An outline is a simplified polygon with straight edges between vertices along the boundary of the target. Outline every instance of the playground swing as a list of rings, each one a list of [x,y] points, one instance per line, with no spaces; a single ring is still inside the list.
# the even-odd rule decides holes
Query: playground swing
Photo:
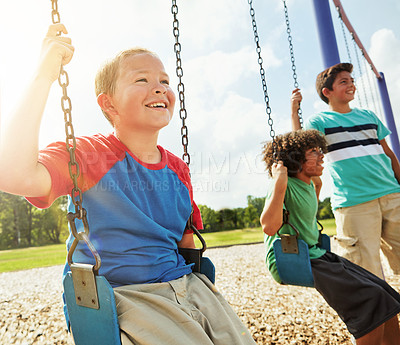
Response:
[[[289,285],[294,285],[310,287],[314,287],[314,281],[312,273],[308,246],[303,240],[299,238],[299,232],[289,221],[290,211],[285,207],[283,215],[283,223],[277,233],[279,237],[273,243],[273,247],[278,273],[283,283]],[[270,135],[272,142],[274,159],[278,160],[276,149],[275,134],[269,101],[267,86],[261,53],[255,15],[255,11],[252,4],[252,0],[248,0],[254,36],[260,69],[260,73],[264,94],[264,100],[266,104],[266,112],[268,116],[268,123],[270,127]],[[294,88],[298,87],[296,70],[288,12],[285,0],[283,0],[291,58],[294,84]],[[317,221],[321,228],[320,233],[319,246],[330,251],[330,239],[328,235],[321,233],[323,229],[322,225]],[[284,225],[288,225],[292,229],[294,234],[280,234],[280,230]],[[299,116],[300,124],[302,124],[301,110],[299,110]]]
[[[58,80],[63,92],[61,100],[61,106],[64,114],[66,137],[66,148],[70,155],[69,172],[74,186],[71,192],[71,200],[75,207],[75,213],[69,212],[67,217],[74,240],[68,252],[67,261],[70,268],[63,281],[65,302],[67,307],[68,317],[68,329],[72,331],[75,344],[80,345],[120,345],[121,341],[114,292],[106,277],[98,275],[101,264],[101,258],[89,238],[89,227],[86,210],[82,207],[82,194],[77,182],[80,172],[79,165],[75,158],[76,141],[71,116],[71,101],[67,93],[67,87],[69,82],[67,73],[62,66]],[[175,0],[172,0],[172,12],[174,16],[173,29],[176,43],[174,47],[177,66],[176,70],[179,81],[178,89],[180,102],[180,116],[182,120],[181,136],[184,149],[183,160],[189,165],[190,157],[187,151],[188,141],[188,132],[185,123],[187,115],[184,102],[184,86],[182,82],[182,69],[180,55],[181,46],[179,42],[179,23],[177,19],[178,8]],[[192,223],[192,216],[190,216],[186,227],[192,230],[203,244],[201,249],[180,248],[179,251],[187,263],[194,263],[193,271],[205,274],[211,282],[215,283],[215,268],[210,259],[202,256],[206,248],[206,243],[199,232]],[[95,265],[77,263],[73,262],[73,254],[79,241],[84,241],[95,259]],[[52,0],[52,20],[53,24],[61,23],[57,0]],[[78,232],[75,222],[76,218],[82,222],[84,231]]]
[[[359,106],[363,107],[360,95],[362,91],[364,97],[364,101],[367,108],[373,109],[376,114],[382,113],[382,109],[378,109],[377,103],[379,106],[378,97],[378,93],[376,87],[376,83],[373,83],[375,88],[372,87],[370,78],[370,74],[367,67],[367,60],[364,53],[363,49],[359,48],[356,42],[356,40],[353,32],[347,30],[350,34],[353,45],[357,66],[358,76],[359,76],[357,84],[360,84],[360,87],[357,85],[357,89],[360,91],[356,93],[357,95]],[[335,2],[337,13],[338,11],[338,17],[341,28],[343,39],[345,44],[348,61],[353,64],[350,50],[349,45],[347,39],[344,18],[346,15],[340,3],[339,2]],[[358,51],[360,50],[364,63],[364,68],[365,78],[363,76],[362,68]],[[367,90],[369,90],[370,97],[372,102],[372,106],[370,106],[368,101]],[[364,78],[369,86],[367,88],[364,82]],[[371,71],[374,72],[372,66],[370,66]]]

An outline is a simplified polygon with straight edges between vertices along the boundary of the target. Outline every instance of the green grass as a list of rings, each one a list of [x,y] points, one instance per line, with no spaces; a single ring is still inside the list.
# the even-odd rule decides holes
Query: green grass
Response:
[[[320,222],[323,226],[324,228],[323,233],[328,234],[326,235],[332,236],[336,235],[336,228],[335,219],[328,219],[324,220],[321,220]]]
[[[35,247],[0,251],[0,272],[6,272],[13,271],[64,264],[66,256],[65,244],[59,244],[40,247]],[[214,247],[248,243],[259,242],[263,242],[263,233],[260,227],[251,229],[246,229],[206,233],[202,235],[205,240],[208,248]],[[330,236],[335,235],[335,223],[334,219],[329,219],[321,222],[324,227],[324,232]],[[200,242],[196,237],[195,241],[197,247],[200,247]]]
[[[50,266],[62,264],[65,262],[66,256],[66,251],[65,244],[60,244],[56,245],[51,245],[39,247],[34,247],[19,249],[0,251],[0,272],[5,272],[29,269],[33,268]]]
[[[203,237],[207,244],[208,248],[229,245],[240,244],[258,242],[263,242],[263,233],[260,227],[257,228],[252,228],[236,230],[224,231],[210,233],[206,233],[202,234]],[[334,218],[320,221],[324,228],[323,233],[332,236],[336,234],[336,227]],[[200,242],[196,237],[195,239],[196,247],[201,247]]]
[[[237,230],[223,231],[210,233],[206,233],[202,234],[202,236],[206,242],[208,248],[222,246],[238,244],[259,242],[263,242],[263,233],[260,227],[259,228],[243,229]],[[201,245],[199,240],[195,237],[196,248],[201,246]]]

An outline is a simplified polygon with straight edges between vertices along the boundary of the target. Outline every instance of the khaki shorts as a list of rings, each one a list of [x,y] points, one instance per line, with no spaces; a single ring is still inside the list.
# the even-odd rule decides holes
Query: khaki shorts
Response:
[[[193,273],[169,282],[149,284],[141,284],[118,287],[114,289],[121,332],[121,339],[122,345],[213,345],[228,345],[255,344],[248,330],[227,302],[208,279],[202,274]]]
[[[359,265],[383,279],[383,273],[380,258],[380,250],[381,248],[388,261],[391,268],[395,274],[400,274],[400,193],[393,193],[365,203],[349,207],[339,208],[334,211],[335,218],[337,229],[337,234],[335,238],[338,250],[338,254]]]

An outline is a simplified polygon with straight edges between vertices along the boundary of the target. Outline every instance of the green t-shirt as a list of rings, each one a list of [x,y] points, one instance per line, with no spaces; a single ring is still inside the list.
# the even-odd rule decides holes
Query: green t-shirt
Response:
[[[318,202],[313,183],[308,184],[301,180],[293,177],[288,177],[288,182],[285,197],[285,204],[290,213],[289,221],[299,232],[299,238],[303,240],[308,244],[310,259],[318,258],[325,254],[326,250],[322,249],[317,246],[319,237],[319,233],[316,218],[318,207]],[[266,259],[269,271],[277,282],[281,283],[278,272],[277,271],[272,243],[280,235],[276,234],[273,236],[264,235],[264,239],[267,254]],[[295,234],[295,231],[288,225],[284,225],[280,231],[281,234]],[[267,192],[267,199],[271,196],[272,190],[272,184]]]

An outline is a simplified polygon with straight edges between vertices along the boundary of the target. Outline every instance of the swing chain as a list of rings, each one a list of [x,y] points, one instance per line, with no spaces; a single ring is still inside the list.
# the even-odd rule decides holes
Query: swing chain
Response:
[[[360,79],[364,95],[364,99],[366,104],[366,107],[369,108],[368,99],[367,100],[366,90],[364,82],[364,78],[362,78],[362,71],[361,64],[359,56],[358,51],[359,48],[357,44],[353,33],[351,33],[353,43],[353,47],[355,52],[357,63]],[[362,56],[363,54],[363,53],[361,49],[360,49]]]
[[[336,9],[338,13],[338,17],[340,21],[341,27],[346,49],[349,62],[352,64],[352,59],[350,50],[347,38],[344,21],[343,20],[341,11],[339,6],[337,6]],[[360,96],[360,92],[356,92],[357,96],[360,107],[362,107],[361,97]]]
[[[340,8],[341,7],[336,7],[336,9],[338,13],[338,18],[340,19],[340,23],[344,40],[347,54],[348,56],[349,62],[352,63],[351,55],[350,51],[346,34],[345,27],[343,20],[342,15]]]
[[[52,2],[52,11],[51,16],[52,14],[52,20],[53,24],[61,23],[60,22],[60,15],[58,9],[58,4],[57,0],[51,0]]]
[[[67,93],[67,87],[69,84],[69,78],[67,73],[61,65],[60,73],[58,79],[59,85],[61,86],[63,94],[61,98],[61,105],[64,115],[66,139],[66,148],[70,156],[70,159],[68,165],[70,176],[74,186],[71,193],[72,202],[74,203],[76,213],[79,214],[78,219],[82,219],[84,216],[82,205],[82,193],[77,181],[80,174],[80,168],[75,156],[76,144],[76,138],[75,138],[71,112],[72,108],[71,100]],[[60,15],[58,11],[58,7],[57,0],[52,0],[52,21],[54,25],[60,23]],[[60,31],[57,35],[61,35]]]
[[[96,274],[101,264],[100,257],[96,250],[90,242],[88,237],[89,233],[89,225],[87,219],[87,211],[82,207],[83,199],[83,195],[81,190],[78,185],[78,179],[80,175],[80,168],[79,164],[76,160],[75,152],[76,148],[76,138],[75,138],[71,112],[72,108],[72,103],[70,98],[67,93],[67,88],[69,84],[69,78],[67,73],[61,65],[58,82],[62,89],[61,106],[64,116],[66,139],[66,148],[69,154],[69,160],[68,164],[69,174],[73,183],[73,187],[71,193],[71,200],[75,207],[75,213],[69,212],[67,218],[70,225],[71,231],[74,237],[74,244],[71,248],[68,254],[68,263],[72,265],[72,254],[79,240],[83,240],[87,243],[89,248],[96,260],[96,264],[94,267],[94,271]],[[60,24],[60,15],[58,9],[58,0],[51,0],[52,6],[52,10],[51,15],[53,24]],[[74,220],[79,219],[83,222],[84,231],[78,233]],[[61,32],[57,32],[57,36],[61,36]]]
[[[181,45],[179,41],[179,22],[177,18],[178,8],[176,0],[172,0],[172,4],[171,11],[174,17],[173,22],[173,34],[175,38],[174,50],[176,55],[176,74],[178,78],[179,82],[177,87],[180,104],[180,109],[179,114],[182,121],[181,133],[182,141],[184,152],[182,156],[183,161],[189,166],[190,162],[190,156],[188,152],[188,129],[186,125],[187,113],[185,106],[185,99],[184,92],[185,88],[182,79],[183,73],[181,55]]]
[[[296,67],[295,62],[294,50],[292,40],[290,24],[287,5],[285,0],[283,0],[284,9],[286,26],[287,28],[286,30],[288,38],[290,54],[291,61],[292,67],[294,84],[294,88],[299,88],[299,85],[297,79]],[[298,115],[301,128],[303,127],[302,109],[301,109],[299,105],[298,111]]]
[[[273,128],[273,121],[271,115],[271,108],[269,104],[269,99],[266,80],[265,75],[265,71],[263,67],[263,60],[261,56],[261,47],[260,47],[255,16],[255,11],[252,4],[252,0],[247,0],[250,7],[250,13],[252,20],[252,26],[254,35],[254,39],[256,44],[256,51],[258,55],[258,63],[260,67],[260,73],[262,84],[264,95],[264,100],[266,104],[266,112],[268,116],[268,123],[270,127],[270,134],[272,141],[273,149],[273,153],[275,157],[277,150],[277,145],[275,141],[275,132]]]

